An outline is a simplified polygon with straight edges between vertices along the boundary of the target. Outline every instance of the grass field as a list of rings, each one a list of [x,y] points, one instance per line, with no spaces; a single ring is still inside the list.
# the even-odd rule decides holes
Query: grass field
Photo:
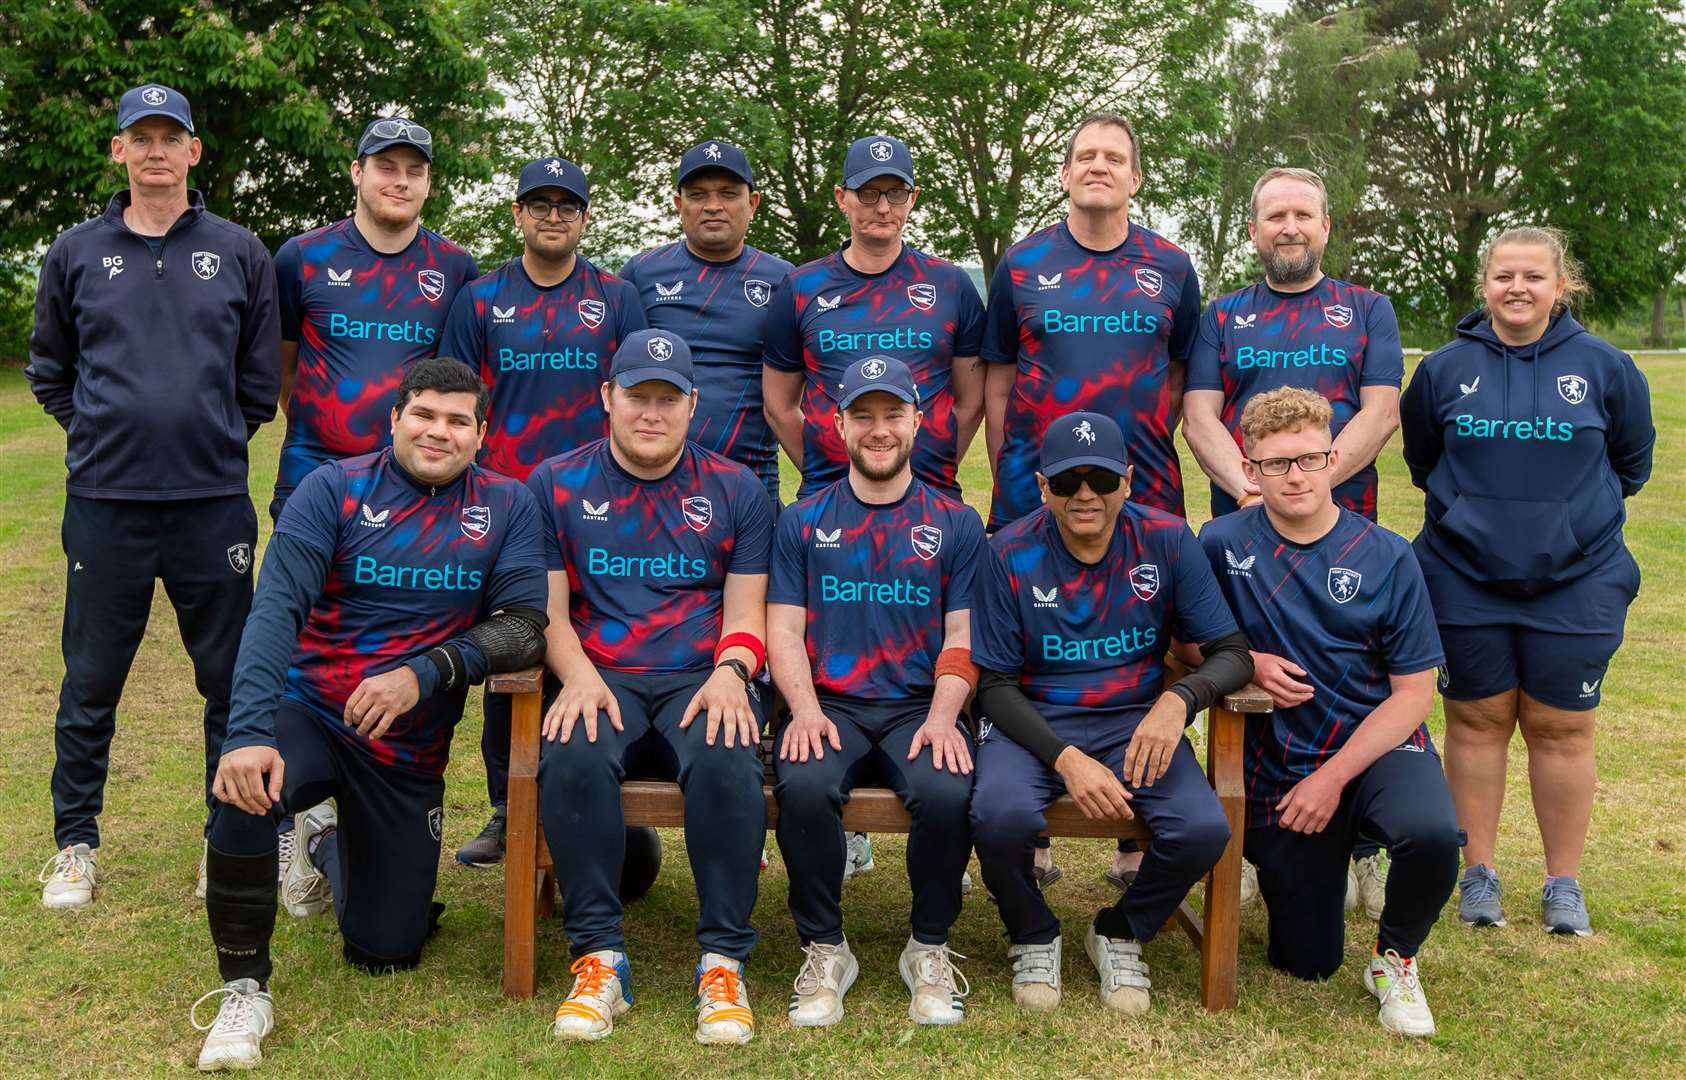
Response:
[[[1080,942],[1085,918],[1112,894],[1100,879],[1108,845],[1065,841],[1055,847],[1067,877],[1049,895],[1066,924],[1066,1002],[1054,1017],[1030,1017],[1011,1006],[1002,927],[981,891],[974,892],[952,937],[974,991],[961,1029],[915,1029],[893,964],[905,937],[908,897],[898,837],[878,838],[876,872],[846,888],[846,928],[864,967],[841,1026],[823,1033],[790,1029],[782,1012],[800,954],[785,904],[785,877],[778,856],[763,877],[750,989],[762,1026],[750,1047],[706,1052],[691,1041],[694,897],[680,835],[667,835],[664,871],[649,897],[628,909],[627,926],[638,1004],[603,1045],[561,1045],[546,1034],[552,1009],[568,985],[560,924],[540,927],[540,994],[527,1003],[500,997],[502,872],[459,869],[448,852],[479,830],[485,812],[476,703],[462,724],[446,796],[446,849],[438,893],[449,908],[419,970],[376,980],[345,968],[332,919],[281,920],[274,945],[277,1027],[266,1043],[266,1074],[293,1077],[389,1076],[866,1077],[1547,1075],[1570,1077],[1680,1076],[1686,1064],[1686,745],[1681,647],[1686,638],[1686,356],[1645,357],[1660,435],[1654,480],[1630,505],[1629,539],[1646,578],[1608,682],[1601,719],[1599,796],[1583,873],[1597,936],[1583,941],[1552,938],[1537,928],[1542,859],[1517,740],[1500,849],[1511,927],[1477,934],[1449,912],[1423,951],[1423,968],[1440,1035],[1410,1044],[1386,1036],[1358,979],[1374,925],[1350,918],[1347,967],[1323,985],[1278,976],[1264,964],[1263,909],[1249,908],[1242,926],[1240,1008],[1213,1016],[1198,1009],[1196,957],[1179,934],[1149,944],[1156,1008],[1147,1021],[1126,1021],[1102,1008]],[[101,896],[89,911],[53,914],[40,907],[35,874],[51,853],[52,720],[62,669],[58,649],[64,566],[57,534],[63,495],[63,437],[36,407],[18,370],[0,369],[0,835],[0,1075],[106,1077],[170,1074],[191,1068],[200,1039],[188,1024],[188,1005],[218,983],[201,905],[192,894],[201,825],[199,703],[162,589],[122,705],[102,823]],[[1406,482],[1395,439],[1382,460],[1382,521],[1410,535],[1420,522],[1420,497]],[[267,503],[281,431],[271,424],[253,445],[253,491]],[[963,481],[987,500],[981,456],[973,454]]]

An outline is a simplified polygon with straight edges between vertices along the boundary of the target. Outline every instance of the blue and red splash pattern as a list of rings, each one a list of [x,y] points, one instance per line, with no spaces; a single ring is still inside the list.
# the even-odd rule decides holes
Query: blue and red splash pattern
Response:
[[[606,438],[569,453],[544,461],[527,481],[540,503],[548,570],[567,572],[571,620],[586,655],[596,667],[627,673],[677,673],[709,670],[721,632],[726,576],[767,574],[772,535],[772,504],[762,483],[743,466],[688,442],[674,470],[657,481],[634,478],[615,461]]]
[[[424,227],[401,253],[385,254],[373,250],[349,218],[287,240],[275,257],[283,340],[299,343],[297,373],[287,410],[288,423],[279,463],[276,494],[282,501],[314,468],[327,461],[374,452],[390,444],[390,413],[400,381],[412,362],[436,356],[442,329],[458,290],[480,273],[473,258],[458,246]]]
[[[954,264],[905,246],[896,262],[880,273],[867,275],[850,268],[839,251],[794,269],[774,298],[765,328],[765,364],[782,372],[804,372],[803,480],[798,495],[803,498],[846,476],[848,456],[833,421],[842,375],[852,362],[874,354],[892,356],[906,363],[914,375],[924,416],[911,461],[916,478],[955,498],[961,497],[957,481],[958,441],[951,381],[954,359],[978,356],[983,326],[983,305],[967,274]]]
[[[275,529],[315,548],[331,560],[325,586],[305,622],[286,675],[284,695],[308,708],[327,728],[382,765],[438,776],[445,770],[453,728],[461,716],[467,688],[435,694],[400,717],[379,741],[359,735],[342,719],[346,700],[364,679],[389,670],[485,620],[492,611],[508,607],[544,608],[541,570],[544,562],[538,509],[529,493],[514,481],[472,466],[457,480],[438,491],[418,484],[397,466],[390,449],[322,466],[307,477],[283,508]]]
[[[1248,401],[1261,393],[1288,385],[1316,390],[1333,406],[1332,434],[1337,435],[1360,408],[1360,390],[1367,386],[1400,387],[1403,377],[1403,355],[1397,319],[1390,301],[1379,293],[1326,276],[1309,290],[1296,294],[1279,292],[1260,282],[1214,300],[1206,310],[1190,355],[1185,390],[1219,390],[1225,396],[1220,418],[1240,446],[1240,417]],[[1378,475],[1372,462],[1333,490],[1340,506],[1375,520]],[[1211,485],[1212,515],[1221,517],[1237,508],[1235,501],[1218,486]]]
[[[1244,751],[1249,826],[1278,822],[1276,806],[1292,787],[1338,752],[1365,718],[1391,695],[1390,676],[1426,671],[1443,664],[1444,658],[1424,579],[1408,541],[1351,511],[1343,511],[1331,532],[1307,545],[1288,541],[1274,529],[1260,504],[1208,522],[1199,541],[1252,650],[1282,656],[1303,668],[1315,695],[1305,704],[1248,719]],[[1419,751],[1434,752],[1426,727],[1420,726],[1402,745]]]
[[[1126,502],[1106,554],[1094,565],[1079,562],[1066,548],[1052,514],[1044,507],[994,534],[987,568],[979,570],[979,602],[973,618],[973,658],[981,667],[1018,675],[1022,690],[1049,722],[1088,719],[1130,725],[1152,705],[1164,688],[1164,658],[1172,639],[1205,643],[1233,634],[1236,627],[1200,546],[1181,517]]]
[[[1177,403],[1171,394],[1170,363],[1186,359],[1200,313],[1199,283],[1187,253],[1159,235],[1132,222],[1125,242],[1110,252],[1096,252],[1078,245],[1063,221],[1033,234],[1011,247],[997,267],[990,286],[988,319],[981,354],[987,364],[1016,364],[1017,370],[1007,407],[990,517],[991,532],[1031,513],[1041,505],[1035,476],[1042,437],[1049,423],[1072,411],[1095,411],[1115,418],[1123,431],[1134,476],[1130,500],[1180,516],[1184,514],[1182,482],[1173,433]]]
[[[735,258],[721,263],[701,259],[680,240],[636,255],[622,268],[622,274],[638,291],[650,326],[669,331],[685,340],[692,350],[694,380],[700,395],[688,437],[700,446],[746,465],[762,479],[772,497],[778,497],[777,444],[763,413],[762,364],[765,319],[774,294],[793,268],[789,262],[748,246]]]
[[[936,660],[943,646],[945,614],[973,608],[973,580],[983,545],[983,524],[974,510],[915,479],[901,499],[885,505],[863,504],[845,478],[786,509],[779,518],[767,601],[806,608],[806,648],[814,685],[821,691],[866,700],[894,700],[929,697],[934,689]]]
[[[600,390],[616,348],[627,335],[646,327],[643,309],[635,291],[623,280],[578,256],[568,277],[551,288],[535,285],[517,256],[489,275],[469,283],[459,294],[446,323],[439,355],[457,358],[475,368],[489,389],[488,430],[479,461],[484,466],[523,482],[542,460],[580,447],[604,436],[606,420]]]

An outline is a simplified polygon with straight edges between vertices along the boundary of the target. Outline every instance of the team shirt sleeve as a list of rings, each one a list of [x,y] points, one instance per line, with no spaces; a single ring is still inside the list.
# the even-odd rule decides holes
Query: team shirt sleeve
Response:
[[[49,415],[67,430],[75,414],[73,397],[77,374],[78,335],[70,311],[72,300],[66,279],[66,257],[62,240],[53,244],[43,264],[38,283],[33,330],[30,342],[30,360],[25,373],[35,397]]]
[[[553,492],[552,469],[548,464],[542,464],[527,477],[526,485],[535,498],[537,519],[541,534],[543,556],[545,569],[552,572],[567,570],[567,565],[556,515],[552,512],[553,504]]]
[[[1650,477],[1656,433],[1651,408],[1648,381],[1629,355],[1622,354],[1619,368],[1606,388],[1605,405],[1607,420],[1607,452],[1612,467],[1620,483],[1624,498],[1635,495]]]
[[[1221,330],[1218,319],[1218,301],[1208,305],[1198,324],[1198,328],[1188,354],[1185,390],[1223,390],[1221,375]],[[1366,366],[1370,354],[1366,351]]]
[[[954,342],[953,355],[959,357],[971,357],[980,355],[984,330],[985,314],[982,300],[968,274],[956,268],[955,275],[960,298]]]
[[[526,607],[544,611],[547,595],[546,561],[540,513],[536,497],[524,485],[515,485],[510,508],[510,521],[496,561],[491,571],[483,605],[487,613],[513,607]]]
[[[795,286],[788,274],[779,284],[768,306],[763,325],[763,361],[766,366],[785,372],[801,372],[805,366],[796,308]]]
[[[1369,310],[1366,329],[1367,335],[1360,386],[1399,386],[1403,383],[1404,370],[1402,340],[1396,313],[1388,297],[1378,295]]]
[[[286,673],[302,627],[325,587],[333,556],[294,535],[278,529],[266,548],[253,603],[241,636],[230,699],[230,714],[222,754],[249,746],[275,746],[274,715],[285,684]],[[305,490],[302,484],[288,505]]]
[[[303,317],[301,252],[298,242],[296,237],[285,242],[276,255],[274,261],[281,337],[283,341],[296,342],[300,340]]]
[[[1187,361],[1201,315],[1200,298],[1200,288],[1197,275],[1191,261],[1185,261],[1183,280],[1169,338],[1168,352],[1171,361]]]
[[[979,354],[986,363],[1003,364],[1017,364],[1019,349],[1019,330],[1011,272],[1007,260],[1003,259],[997,266],[990,283]]]
[[[1208,643],[1237,632],[1237,626],[1225,600],[1207,555],[1187,526],[1180,526],[1173,568],[1173,585],[1174,635],[1178,640],[1194,643]]]
[[[275,533],[293,536],[331,560],[338,546],[343,473],[331,462],[318,467],[307,476],[288,499],[275,525]]]
[[[777,524],[772,556],[767,601],[773,603],[802,607],[807,607],[807,546],[803,543],[801,514],[794,508],[788,508],[781,514]]]
[[[277,410],[281,369],[279,350],[281,336],[279,322],[277,281],[270,255],[255,236],[248,235],[248,296],[235,356],[236,396],[249,440],[263,424],[273,419]]]
[[[771,554],[773,525],[770,499],[764,485],[745,469],[741,468],[734,482],[735,541],[727,573],[747,575],[768,574]]]
[[[944,589],[942,609],[946,613],[973,609],[977,588],[976,584],[980,562],[986,555],[982,523],[976,512],[968,506],[957,520],[956,544]]]
[[[475,309],[475,288],[471,286],[459,291],[454,299],[441,336],[437,356],[458,360],[477,371],[484,356],[485,340],[485,328]]]
[[[972,609],[972,659],[980,667],[1008,674],[1019,673],[1023,666],[1023,631],[1018,607],[1004,558],[994,547],[986,547],[981,553],[975,581],[976,601]]]
[[[1414,552],[1401,541],[1402,553],[1394,568],[1381,628],[1381,650],[1388,672],[1393,675],[1405,675],[1432,669],[1444,663],[1444,655],[1426,585]]]

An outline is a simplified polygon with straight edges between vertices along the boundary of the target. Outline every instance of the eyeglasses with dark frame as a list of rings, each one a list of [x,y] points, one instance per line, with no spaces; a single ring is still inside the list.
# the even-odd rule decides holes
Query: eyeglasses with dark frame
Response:
[[[560,222],[569,223],[578,220],[586,209],[576,201],[568,200],[554,202],[542,199],[530,198],[522,201],[521,205],[529,217],[536,221],[548,220],[553,211]]]
[[[1119,489],[1123,479],[1120,474],[1105,469],[1095,468],[1085,472],[1068,470],[1046,478],[1050,493],[1061,498],[1074,497],[1085,483],[1098,496],[1111,495]]]
[[[869,188],[862,188],[854,189],[854,194],[864,207],[873,207],[877,205],[881,197],[888,200],[891,205],[904,205],[911,199],[914,193],[914,189],[903,187],[898,187],[885,189]]]
[[[1262,459],[1248,459],[1258,470],[1261,475],[1273,477],[1286,475],[1292,466],[1297,464],[1302,472],[1307,473],[1320,471],[1328,467],[1331,451],[1320,451],[1306,453],[1293,458],[1277,457]]]

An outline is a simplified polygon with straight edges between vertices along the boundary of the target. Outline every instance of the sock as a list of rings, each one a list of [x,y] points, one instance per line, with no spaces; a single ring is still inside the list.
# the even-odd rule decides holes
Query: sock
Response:
[[[1097,934],[1107,938],[1136,940],[1136,935],[1123,910],[1123,902],[1121,901],[1098,912],[1094,920],[1094,927]]]
[[[232,856],[212,847],[207,850],[207,916],[218,959],[219,971],[224,982],[245,978],[253,978],[266,990],[271,971],[269,948],[276,918],[278,858],[276,849],[256,856]]]

